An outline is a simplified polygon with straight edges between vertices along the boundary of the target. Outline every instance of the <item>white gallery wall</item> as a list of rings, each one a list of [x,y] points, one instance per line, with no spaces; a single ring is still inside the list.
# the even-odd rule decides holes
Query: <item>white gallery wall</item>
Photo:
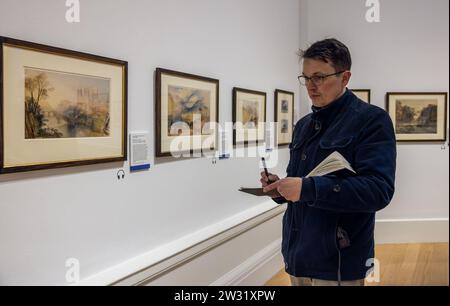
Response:
[[[257,186],[259,182],[259,158],[240,158],[212,163],[209,158],[160,163],[153,160],[151,171],[127,175],[124,181],[117,181],[116,171],[121,167],[121,163],[5,175],[0,176],[0,284],[64,284],[67,269],[65,263],[67,258],[77,258],[81,265],[81,280],[160,246],[259,205],[266,200],[245,195],[237,191],[240,186]],[[298,94],[297,76],[299,68],[297,54],[299,43],[299,0],[234,0],[228,1],[192,0],[113,0],[81,1],[81,22],[70,24],[65,21],[66,8],[65,1],[53,0],[28,1],[24,0],[0,0],[0,35],[125,60],[129,63],[128,91],[129,131],[150,131],[153,139],[154,123],[154,69],[160,67],[220,79],[220,122],[232,121],[232,88],[236,86],[267,92],[267,117],[273,118],[273,95],[276,88],[293,91]],[[280,152],[280,162],[274,171],[284,176],[289,154],[285,149]]]
[[[302,48],[320,39],[334,37],[345,43],[351,51],[353,60],[352,77],[349,88],[372,89],[372,104],[385,108],[385,92],[449,92],[449,0],[380,0],[380,23],[368,23],[365,18],[366,12],[369,8],[365,6],[366,1],[358,0],[301,0],[302,15],[301,44]],[[396,190],[394,198],[390,205],[378,214],[378,219],[412,219],[449,218],[449,149],[447,145],[445,150],[441,150],[442,144],[416,143],[398,143]],[[309,103],[301,103],[300,107],[302,115],[309,111]],[[301,97],[305,100],[306,92],[302,87]]]

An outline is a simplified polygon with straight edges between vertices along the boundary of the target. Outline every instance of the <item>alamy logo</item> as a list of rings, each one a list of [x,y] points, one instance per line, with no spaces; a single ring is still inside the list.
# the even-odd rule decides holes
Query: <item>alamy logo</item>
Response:
[[[79,283],[80,279],[80,263],[78,259],[74,258],[68,258],[65,263],[65,267],[68,268],[66,272],[65,278],[67,283],[70,284],[75,284]]]
[[[80,4],[79,0],[66,0],[66,7],[68,7],[65,17],[67,22],[70,23],[79,23],[80,21]]]
[[[369,7],[369,9],[367,10],[365,18],[366,18],[367,22],[372,23],[376,22],[376,23],[380,22],[380,4],[379,0],[366,0],[366,7]]]
[[[367,271],[365,280],[369,283],[375,283],[373,282],[379,283],[381,279],[380,270],[380,263],[378,259],[374,258],[369,258],[366,262],[366,267],[370,267],[371,268]]]

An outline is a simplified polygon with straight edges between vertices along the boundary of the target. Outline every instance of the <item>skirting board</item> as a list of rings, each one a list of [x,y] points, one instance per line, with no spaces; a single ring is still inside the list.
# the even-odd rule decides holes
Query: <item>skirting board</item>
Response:
[[[279,272],[284,265],[284,262],[281,253],[281,239],[278,239],[265,248],[260,251],[238,266],[211,284],[211,286],[247,286],[262,285],[274,275]]]
[[[434,219],[382,219],[376,221],[375,234],[375,240],[376,244],[388,244],[421,243],[430,243],[449,242],[449,218],[436,218]]]

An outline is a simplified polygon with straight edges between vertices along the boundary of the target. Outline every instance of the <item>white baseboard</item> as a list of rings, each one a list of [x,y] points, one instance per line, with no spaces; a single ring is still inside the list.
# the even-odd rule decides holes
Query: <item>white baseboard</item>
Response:
[[[434,219],[382,219],[376,221],[375,234],[375,242],[378,244],[393,244],[397,243],[401,244],[408,243],[430,243],[449,242],[449,218],[436,218]]]
[[[277,239],[268,246],[260,251],[232,270],[211,284],[211,286],[242,286],[263,285],[278,272],[284,266],[281,251],[281,239]]]
[[[280,270],[284,269],[285,264],[281,252],[281,247],[278,252],[275,254],[262,264],[258,266],[258,268],[250,271],[241,281],[232,285],[239,286],[263,286],[275,275],[280,272]]]

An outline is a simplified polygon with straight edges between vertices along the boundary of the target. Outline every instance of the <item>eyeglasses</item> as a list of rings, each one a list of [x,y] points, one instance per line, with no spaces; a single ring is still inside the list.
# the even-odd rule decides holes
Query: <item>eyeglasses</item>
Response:
[[[331,76],[342,74],[345,70],[344,71],[340,71],[332,74],[324,75],[314,75],[310,77],[303,75],[298,76],[298,81],[299,79],[300,84],[306,86],[309,81],[311,81],[315,86],[319,86],[322,85],[325,79]]]

